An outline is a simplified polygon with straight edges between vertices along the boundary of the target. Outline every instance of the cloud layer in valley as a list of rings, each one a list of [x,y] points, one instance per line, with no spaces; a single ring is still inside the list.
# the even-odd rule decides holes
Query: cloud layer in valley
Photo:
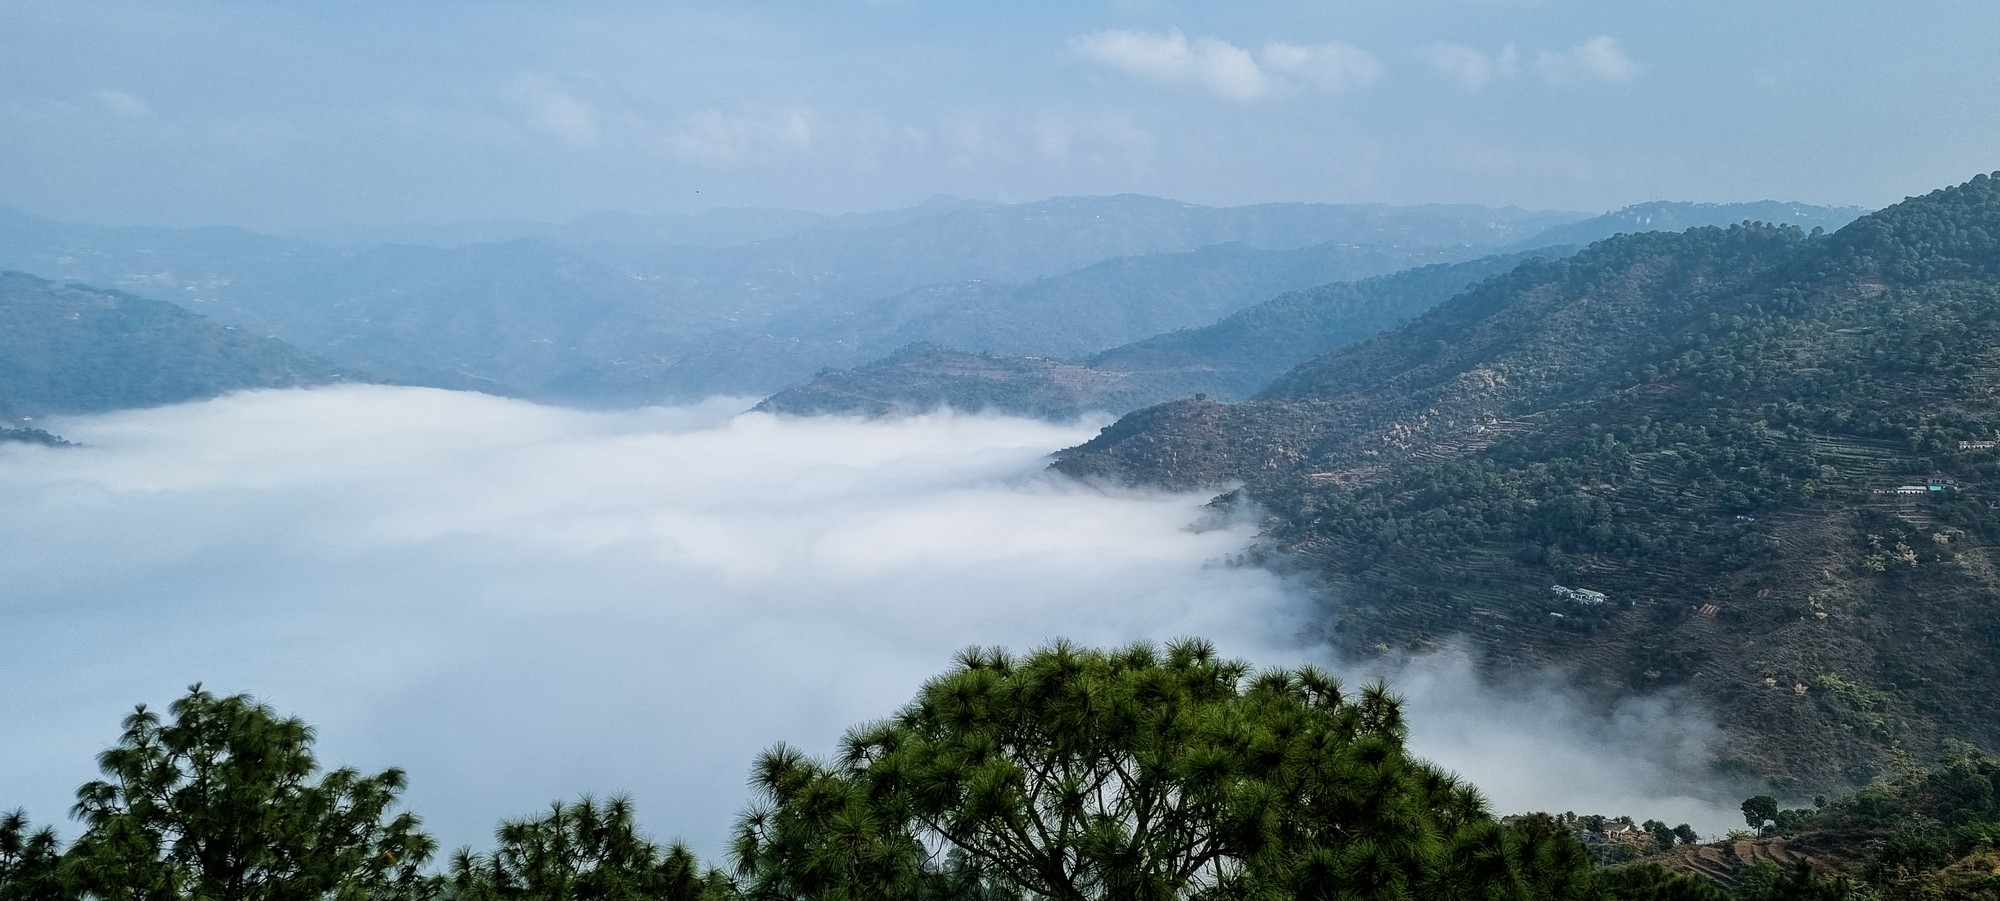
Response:
[[[349,388],[243,394],[210,402],[53,423],[83,449],[0,448],[0,547],[0,654],[11,684],[0,696],[0,803],[57,822],[131,703],[165,704],[198,679],[217,691],[249,691],[319,726],[323,761],[410,772],[409,801],[447,844],[482,844],[496,822],[584,792],[632,792],[650,829],[719,852],[756,752],[779,740],[826,752],[846,727],[890,712],[963,646],[1000,644],[1023,650],[1060,635],[1093,645],[1200,634],[1265,666],[1327,659],[1307,638],[1314,609],[1268,572],[1222,563],[1251,538],[1250,523],[1209,521],[1200,496],[1104,491],[1043,474],[1044,454],[1087,437],[1091,427],[949,414],[881,422],[737,415],[737,402],[614,413],[570,411],[475,395],[415,389]],[[1558,690],[1482,689],[1463,665],[1440,656],[1394,674],[1411,698],[1417,749],[1486,786],[1499,806],[1627,812],[1720,828],[1724,798],[1679,798],[1705,738],[1699,720],[1655,705],[1607,719],[1583,714]]]

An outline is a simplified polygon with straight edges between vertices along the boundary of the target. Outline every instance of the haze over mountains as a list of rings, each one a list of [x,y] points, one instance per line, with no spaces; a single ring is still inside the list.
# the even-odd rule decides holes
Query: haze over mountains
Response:
[[[1301,364],[1240,405],[1185,399],[1131,414],[1058,464],[1073,474],[1174,487],[1244,485],[1239,496],[1271,511],[1262,552],[1307,575],[1340,603],[1329,628],[1349,648],[1419,648],[1464,638],[1495,666],[1574,666],[1608,695],[1681,687],[1726,712],[1731,765],[1800,790],[1867,777],[1878,755],[1895,746],[1931,754],[1948,739],[2000,744],[2000,721],[1984,688],[2000,680],[1999,581],[1995,376],[2000,369],[2000,177],[1982,176],[1866,216],[1829,236],[1766,225],[1620,236],[1558,261],[1532,261],[1441,304],[1404,327]]]
[[[1453,296],[1468,285],[1541,254],[1498,254],[1460,263],[1422,266],[1394,274],[1288,292],[1201,327],[1176,329],[1091,354],[1070,355],[1075,363],[1046,357],[1003,357],[919,343],[864,366],[821,373],[809,382],[771,396],[759,408],[784,413],[858,413],[876,415],[944,406],[998,410],[1052,418],[1073,417],[1092,410],[1125,411],[1199,393],[1232,400],[1247,396],[1298,363],[1391,326]],[[1559,255],[1575,248],[1547,248],[1542,254]]]
[[[1987,499],[2000,435],[2000,176],[1982,177],[1856,219],[1856,211],[1785,205],[1652,204],[1589,219],[1503,210],[1312,207],[1217,211],[1143,198],[1072,199],[1011,207],[955,203],[885,217],[875,225],[811,220],[802,231],[741,245],[584,244],[532,237],[443,248],[395,243],[356,251],[227,229],[190,232],[62,226],[14,216],[0,233],[8,259],[53,270],[123,274],[103,289],[13,271],[0,275],[0,403],[14,421],[176,403],[249,389],[322,386],[390,377],[595,406],[802,380],[759,408],[786,416],[727,419],[749,400],[636,415],[696,416],[694,454],[714,436],[764,428],[868,444],[924,432],[937,408],[1015,413],[1070,423],[1093,412],[1134,411],[1057,458],[1062,499],[1106,484],[1122,502],[1163,488],[1184,505],[1207,494],[1259,573],[1246,590],[1297,639],[1416,683],[1454,672],[1442,694],[1419,696],[1439,710],[1489,690],[1480,680],[1540,686],[1581,748],[1605,745],[1648,779],[1646,796],[1700,819],[1708,803],[1667,789],[1713,763],[1750,785],[1826,792],[1866,780],[1898,748],[1941,753],[1953,739],[2000,745],[2000,724],[1981,686],[2000,681],[2000,506]],[[769,550],[735,531],[731,548],[666,520],[602,534],[651,529],[690,556],[673,580],[712,580]],[[517,419],[535,407],[494,407],[483,412],[428,398],[435,421],[512,437]],[[428,580],[451,580],[459,551],[430,560],[430,525],[391,552]],[[25,499],[55,510],[53,493],[84,477],[112,497],[131,477],[113,469],[14,486]],[[175,412],[122,433],[119,420],[81,420],[104,443],[155,441],[160,427],[208,428]],[[766,495],[828,490],[852,476],[813,466],[811,451],[792,447],[796,474]],[[254,410],[277,433],[311,434],[277,398],[236,398],[202,415]],[[404,396],[322,393],[318,404],[352,418],[374,396],[385,416]],[[845,574],[836,532],[810,538],[809,566]],[[1643,704],[1650,751],[1635,751],[1613,724]],[[659,441],[621,419],[573,420],[622,441]],[[1018,445],[1007,448],[1000,497],[1028,488]],[[382,522],[436,522],[442,536],[479,533],[408,509]],[[1227,619],[1239,584],[1189,616]],[[56,435],[10,427],[1,439],[59,445]],[[610,495],[584,484],[573,503],[594,511]],[[961,526],[905,524],[875,535],[899,537]],[[1301,584],[1316,603],[1301,608],[1272,600]],[[1098,261],[1048,243],[1070,230]],[[626,552],[588,544],[557,551],[590,559]],[[1516,741],[1507,722],[1486,724],[1484,743]],[[769,477],[743,458],[732,485]],[[1287,245],[1273,235],[1291,228],[1318,240]]]
[[[724,393],[768,393],[805,380],[820,368],[863,364],[911,343],[938,343],[964,351],[1075,359],[1175,329],[1198,328],[1282,293],[1484,255],[1564,225],[1569,240],[1631,225],[1631,219],[1458,206],[1398,207],[1296,204],[1214,209],[1135,195],[1008,205],[941,199],[913,209],[837,217],[747,209],[676,218],[599,217],[560,227],[516,223],[324,233],[326,244],[229,228],[145,229],[69,225],[14,212],[0,216],[0,266],[58,281],[99,285],[181,305],[225,325],[272,337],[380,378],[599,404],[630,404]],[[1645,217],[1728,222],[1753,207],[1672,204]],[[1806,224],[1836,226],[1853,211],[1791,206],[1785,214]],[[438,245],[366,243],[381,238],[422,238]],[[1132,395],[1134,404],[1159,398],[1157,391]]]
[[[297,898],[996,901],[1430,901],[2000,901],[2000,454],[2000,174],[2000,5],[1503,2],[553,2],[309,3],[95,0],[0,3],[0,600],[0,900]]]
[[[172,402],[242,389],[388,377],[596,404],[633,404],[721,390],[762,391],[805,380],[763,402],[767,411],[890,414],[954,405],[1070,420],[1091,411],[1147,408],[1064,460],[1065,469],[1187,489],[1241,480],[1289,526],[1270,534],[1270,554],[1374,562],[1384,591],[1433,591],[1359,545],[1312,531],[1313,510],[1462,453],[1486,454],[1502,434],[1533,434],[1543,412],[1501,405],[1488,396],[1588,396],[1664,343],[1712,312],[1702,299],[1799,266],[1887,213],[1841,229],[1859,211],[1788,204],[1646,204],[1594,218],[1459,206],[1264,206],[1214,209],[1133,195],[1008,205],[950,201],[844,219],[739,210],[717,214],[710,244],[640,244],[587,238],[684,235],[708,220],[592,220],[566,227],[465,226],[456,232],[411,232],[448,245],[337,246],[225,228],[165,231],[66,225],[12,213],[0,228],[0,263],[123,286],[103,291],[15,272],[0,281],[14,331],[0,397],[16,417]],[[1714,596],[1683,562],[1659,570],[1674,586],[1608,578],[1573,539],[1538,539],[1520,551],[1527,526],[1497,527],[1494,571],[1476,578],[1509,618],[1546,616],[1545,580],[1576,579],[1689,603]],[[1398,601],[1372,616],[1359,607],[1340,621],[1349,646],[1423,647],[1463,630]],[[1713,514],[1727,529],[1688,528],[1688,554],[1740,545],[1755,530],[1725,518],[1763,513],[1771,486],[1737,487]],[[1673,653],[1637,655],[1622,678],[1635,691],[1701,679]],[[1485,650],[1562,664],[1541,642],[1549,623],[1536,619]],[[1624,301],[1577,321],[1573,299],[1615,289],[1668,303],[1672,316]],[[1777,764],[1769,772],[1814,782],[1860,750]],[[1480,340],[1535,341],[1526,375],[1498,365]],[[1404,464],[1385,447],[1433,446]],[[1781,222],[1717,230],[1760,213]],[[1333,451],[1342,428],[1359,451]],[[1683,234],[1644,229],[1707,222]],[[1458,428],[1453,438],[1417,438],[1427,430]],[[1487,315],[1491,326],[1438,327]],[[1652,560],[1667,552],[1634,538]]]

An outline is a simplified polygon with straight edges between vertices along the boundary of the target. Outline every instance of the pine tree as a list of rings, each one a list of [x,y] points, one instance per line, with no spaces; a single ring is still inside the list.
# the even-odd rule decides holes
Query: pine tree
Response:
[[[312,750],[313,730],[297,718],[283,718],[245,694],[219,698],[196,685],[170,706],[170,723],[142,705],[126,718],[120,743],[98,757],[105,779],[80,787],[75,813],[87,828],[64,856],[63,876],[76,891],[107,901],[175,901],[198,898],[237,901],[347,901],[410,895],[424,882],[418,871],[436,847],[411,813],[390,813],[406,783],[402,771],[393,768],[369,777],[347,767],[320,774]]]
[[[728,896],[729,885],[719,873],[704,873],[695,857],[683,845],[661,846],[643,837],[637,830],[631,800],[621,796],[599,802],[587,796],[569,804],[555,803],[544,816],[505,822],[497,831],[498,847],[489,855],[477,855],[463,849],[454,856],[448,881],[461,901],[497,901],[502,898],[547,901],[692,901]]]
[[[767,798],[741,822],[735,853],[753,898],[927,898],[949,884],[995,894],[1076,901],[1202,898],[1585,898],[1590,892],[1588,856],[1566,830],[1533,834],[1494,821],[1476,790],[1406,753],[1399,701],[1378,683],[1350,697],[1332,677],[1311,668],[1255,673],[1201,641],[1183,641],[1159,650],[1147,644],[1100,652],[1059,643],[1019,659],[998,650],[970,650],[894,718],[850,732],[839,762],[820,765],[783,746],[762,758],[755,781]]]

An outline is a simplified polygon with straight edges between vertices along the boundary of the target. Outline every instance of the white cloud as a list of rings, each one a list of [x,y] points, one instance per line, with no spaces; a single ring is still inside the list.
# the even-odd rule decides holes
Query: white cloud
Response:
[[[1178,28],[1158,33],[1115,29],[1072,37],[1071,48],[1086,57],[1127,74],[1170,85],[1189,85],[1229,99],[1248,100],[1265,96],[1280,88],[1295,87],[1331,93],[1371,84],[1381,76],[1382,66],[1372,54],[1350,45],[1332,42],[1308,46],[1282,42],[1270,43],[1258,54],[1232,43],[1212,38],[1188,39]]]
[[[1374,55],[1350,45],[1334,42],[1308,46],[1280,42],[1266,45],[1259,57],[1267,71],[1323,92],[1335,93],[1372,84],[1382,76],[1382,65]]]
[[[1541,50],[1535,55],[1533,70],[1549,83],[1560,85],[1593,82],[1629,82],[1642,68],[1626,54],[1617,40],[1609,35],[1600,35],[1561,51]],[[1510,42],[1493,54],[1462,44],[1439,42],[1418,48],[1414,56],[1434,71],[1459,83],[1469,91],[1477,92],[1491,85],[1514,77],[1522,69],[1519,50]]]
[[[1625,53],[1617,39],[1608,35],[1599,35],[1563,51],[1543,51],[1537,56],[1536,69],[1552,83],[1562,84],[1592,81],[1619,83],[1630,81],[1641,67]]]
[[[720,849],[755,753],[780,739],[827,751],[846,727],[889,713],[971,643],[1030,647],[1062,634],[1094,645],[1207,633],[1239,655],[1283,647],[1302,614],[1278,580],[1261,571],[1212,565],[1249,539],[1247,524],[1193,533],[1204,496],[1100,491],[1042,475],[1045,453],[1087,439],[1094,428],[950,414],[891,422],[734,416],[745,404],[591,414],[473,395],[409,389],[344,388],[240,395],[212,402],[51,423],[90,447],[55,455],[0,448],[0,498],[14,514],[0,524],[0,654],[12,672],[48,675],[32,688],[15,679],[0,699],[0,805],[26,804],[39,819],[56,820],[133,702],[163,704],[196,679],[222,691],[251,690],[319,725],[329,761],[409,769],[413,805],[450,845],[484,842],[497,821],[583,791],[633,791],[652,829]]]
[[[561,89],[545,78],[533,75],[526,75],[517,79],[509,92],[510,98],[519,106],[528,126],[573,147],[587,147],[597,143],[601,135],[598,115],[593,105]]]
[[[1397,664],[1370,668],[1404,697],[1413,753],[1467,777],[1499,810],[1625,814],[1691,825],[1708,836],[1742,825],[1737,801],[1761,790],[1745,780],[1733,781],[1707,772],[1712,747],[1722,736],[1711,720],[1676,696],[1628,698],[1601,714],[1562,674],[1550,672],[1519,674],[1498,684],[1478,675],[1463,649],[1453,648]]]
[[[1169,84],[1192,84],[1215,94],[1236,99],[1251,99],[1269,92],[1271,85],[1251,53],[1242,47],[1208,37],[1190,42],[1177,28],[1161,34],[1126,30],[1108,30],[1072,38],[1072,48],[1099,62],[1129,74]]]
[[[811,150],[814,140],[814,129],[807,114],[799,110],[746,110],[731,112],[708,110],[687,115],[677,129],[666,138],[666,147],[675,155],[694,162],[723,165],[738,165],[755,160],[779,157]]]
[[[1493,81],[1512,77],[1518,69],[1518,51],[1513,43],[1506,44],[1498,53],[1490,54],[1465,45],[1441,42],[1428,45],[1417,50],[1417,58],[1439,73],[1459,82],[1469,91],[1480,91]]]
[[[1087,439],[1092,427],[946,414],[891,421],[736,416],[742,401],[616,413],[562,410],[484,396],[417,389],[351,387],[244,394],[202,403],[46,423],[88,447],[60,450],[0,445],[0,623],[0,655],[15,675],[0,698],[0,803],[56,823],[132,703],[165,704],[196,679],[219,691],[250,691],[318,726],[326,763],[408,770],[410,803],[447,846],[485,843],[497,821],[585,791],[631,791],[650,832],[719,852],[755,753],[781,739],[825,753],[846,727],[892,712],[967,644],[1031,647],[1060,635],[1094,646],[1198,634],[1263,666],[1330,658],[1300,637],[1317,610],[1266,570],[1218,565],[1252,537],[1245,520],[1187,528],[1203,517],[1205,496],[1099,490],[1043,474],[1046,452]],[[1697,820],[1692,761],[1702,759],[1702,721],[1664,706],[1609,720],[1587,714],[1553,683],[1490,689],[1449,659],[1391,671],[1411,699],[1414,748],[1473,776],[1506,806],[1555,806]]]

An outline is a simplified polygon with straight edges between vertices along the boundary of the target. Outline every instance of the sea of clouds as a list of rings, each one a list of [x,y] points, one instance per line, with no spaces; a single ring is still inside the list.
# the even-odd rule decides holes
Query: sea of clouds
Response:
[[[630,793],[650,831],[715,856],[724,846],[755,754],[781,740],[824,754],[847,727],[891,713],[970,644],[1027,650],[1059,636],[1095,646],[1200,635],[1262,666],[1312,662],[1348,671],[1356,682],[1382,672],[1341,666],[1312,636],[1320,608],[1274,574],[1227,562],[1255,536],[1254,521],[1215,518],[1202,495],[1103,489],[1045,473],[1047,453],[1088,439],[1097,426],[946,413],[887,421],[742,414],[743,400],[622,412],[584,412],[466,393],[378,386],[242,393],[208,402],[47,422],[82,448],[0,447],[0,804],[75,834],[65,811],[135,702],[162,708],[197,680],[216,692],[248,692],[317,726],[323,763],[409,772],[408,801],[446,845],[485,846],[496,823],[584,793]],[[1701,776],[1711,729],[1703,718],[1656,699],[1593,714],[1552,675],[1499,688],[1482,683],[1461,658],[1440,654],[1386,672],[1408,699],[1416,750],[1480,783],[1499,808],[1616,812],[1725,829],[1743,793]]]

